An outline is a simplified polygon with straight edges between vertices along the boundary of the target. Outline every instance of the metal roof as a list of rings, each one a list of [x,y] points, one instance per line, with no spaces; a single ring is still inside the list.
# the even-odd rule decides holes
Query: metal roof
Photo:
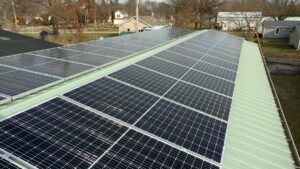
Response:
[[[262,58],[257,44],[245,41],[244,40],[236,82],[231,110],[229,120],[229,125],[225,147],[223,169],[258,168],[270,168],[275,169],[280,168],[284,169],[295,168],[291,154],[281,122],[279,114],[264,66]]]
[[[256,44],[245,41],[243,41],[241,56],[234,92],[232,105],[229,120],[224,152],[221,167],[226,169],[257,168],[270,168],[274,169],[281,168],[287,169],[290,168],[295,168],[290,149],[289,148],[279,114],[264,66],[262,58],[258,47]],[[46,101],[56,96],[71,90],[79,86],[86,84],[99,78],[142,60],[194,37],[206,31],[200,31],[174,40],[169,43],[148,51],[141,54],[116,63],[79,77],[62,83],[39,92],[11,102],[0,107],[0,120],[12,116],[17,113],[24,110]]]

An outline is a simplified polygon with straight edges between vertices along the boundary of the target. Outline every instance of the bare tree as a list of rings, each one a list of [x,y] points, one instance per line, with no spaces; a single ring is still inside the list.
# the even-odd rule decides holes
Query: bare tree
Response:
[[[235,22],[239,27],[242,32],[245,39],[251,41],[252,41],[255,36],[255,34],[258,29],[261,25],[262,17],[262,13],[263,7],[260,0],[238,0],[237,2],[237,6],[236,6],[239,12],[236,12],[234,13],[235,17]]]
[[[207,16],[214,15],[217,13],[217,8],[222,4],[222,0],[188,0],[190,1],[182,0],[171,0],[171,1],[175,8],[175,14],[176,24],[182,25],[183,24],[191,23],[196,21],[201,22],[203,22]]]
[[[268,15],[272,17],[276,20],[283,20],[287,18],[287,17],[295,14],[296,10],[296,5],[298,0],[263,0],[265,7],[266,11],[266,15]]]

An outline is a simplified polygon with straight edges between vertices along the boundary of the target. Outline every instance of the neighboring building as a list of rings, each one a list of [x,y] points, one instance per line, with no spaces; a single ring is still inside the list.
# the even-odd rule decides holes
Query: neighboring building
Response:
[[[115,25],[119,25],[128,19],[128,13],[124,10],[117,10],[114,15],[115,15],[114,18],[113,24]]]
[[[294,27],[295,25],[300,24],[300,21],[284,21],[286,20],[280,21],[275,21],[265,20],[262,25],[263,25],[263,27],[262,34],[263,38],[286,38],[286,39],[290,37],[290,32]]]
[[[57,44],[33,38],[15,33],[3,30],[0,30],[0,57],[3,56],[15,54],[28,52],[32,51],[39,50],[56,47],[60,46],[62,46]]]
[[[140,16],[139,19],[138,26],[140,31],[154,29],[159,29],[166,26],[161,21],[157,19],[153,16]],[[119,25],[119,32],[136,32],[136,16],[132,17],[126,21]]]
[[[260,25],[262,17],[262,12],[219,12],[218,15],[217,22],[222,24],[222,30],[229,31],[237,30],[243,28],[241,29],[246,29],[247,22],[250,21],[251,28],[252,27],[257,27],[258,22]]]
[[[289,44],[296,48],[298,50],[300,50],[300,24],[295,26],[294,27],[291,32],[289,42]]]

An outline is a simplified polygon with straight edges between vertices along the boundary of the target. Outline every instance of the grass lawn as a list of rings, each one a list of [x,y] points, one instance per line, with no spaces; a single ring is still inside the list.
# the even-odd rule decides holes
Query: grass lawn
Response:
[[[274,83],[277,93],[278,93],[281,104],[286,117],[293,136],[295,142],[299,153],[300,151],[300,99],[300,75],[291,76],[283,75],[272,75],[272,79]]]
[[[47,41],[63,45],[74,44],[88,41],[100,39],[100,37],[106,38],[110,37],[119,36],[119,34],[117,33],[84,33],[80,34],[74,33],[61,33],[57,36],[54,36],[50,35],[47,37]],[[36,38],[39,38],[39,34],[37,33],[21,33],[24,35]]]
[[[293,48],[288,44],[288,39],[262,39],[263,50],[264,52],[265,57],[280,58],[299,58],[300,60],[300,51]]]

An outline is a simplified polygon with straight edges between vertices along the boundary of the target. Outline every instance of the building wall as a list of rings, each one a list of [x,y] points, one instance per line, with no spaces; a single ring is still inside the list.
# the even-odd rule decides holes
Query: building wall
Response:
[[[119,32],[136,32],[136,21],[135,19],[131,19],[131,20],[119,26]],[[139,22],[138,27],[139,25],[139,30],[141,30],[145,27],[148,28],[150,27],[145,24],[141,22]]]
[[[284,38],[288,39],[290,37],[290,33],[288,29],[280,29],[279,33],[277,35],[276,33],[276,29],[274,28],[265,28],[264,26],[263,31],[263,38]]]
[[[296,31],[293,31],[290,36],[289,43],[291,45],[295,48],[299,50],[300,50],[300,37]]]
[[[114,21],[114,25],[118,25],[124,22],[125,21],[127,20],[123,19],[115,19]]]
[[[241,29],[240,28],[240,24],[244,30],[245,28],[246,30],[247,23],[245,18],[218,18],[218,22],[221,23],[222,21],[223,26],[223,30],[228,31],[232,31]],[[258,26],[259,28],[261,24],[260,19],[261,18],[257,18],[256,21],[252,21],[250,24],[251,27],[256,27],[257,22],[260,25]]]

